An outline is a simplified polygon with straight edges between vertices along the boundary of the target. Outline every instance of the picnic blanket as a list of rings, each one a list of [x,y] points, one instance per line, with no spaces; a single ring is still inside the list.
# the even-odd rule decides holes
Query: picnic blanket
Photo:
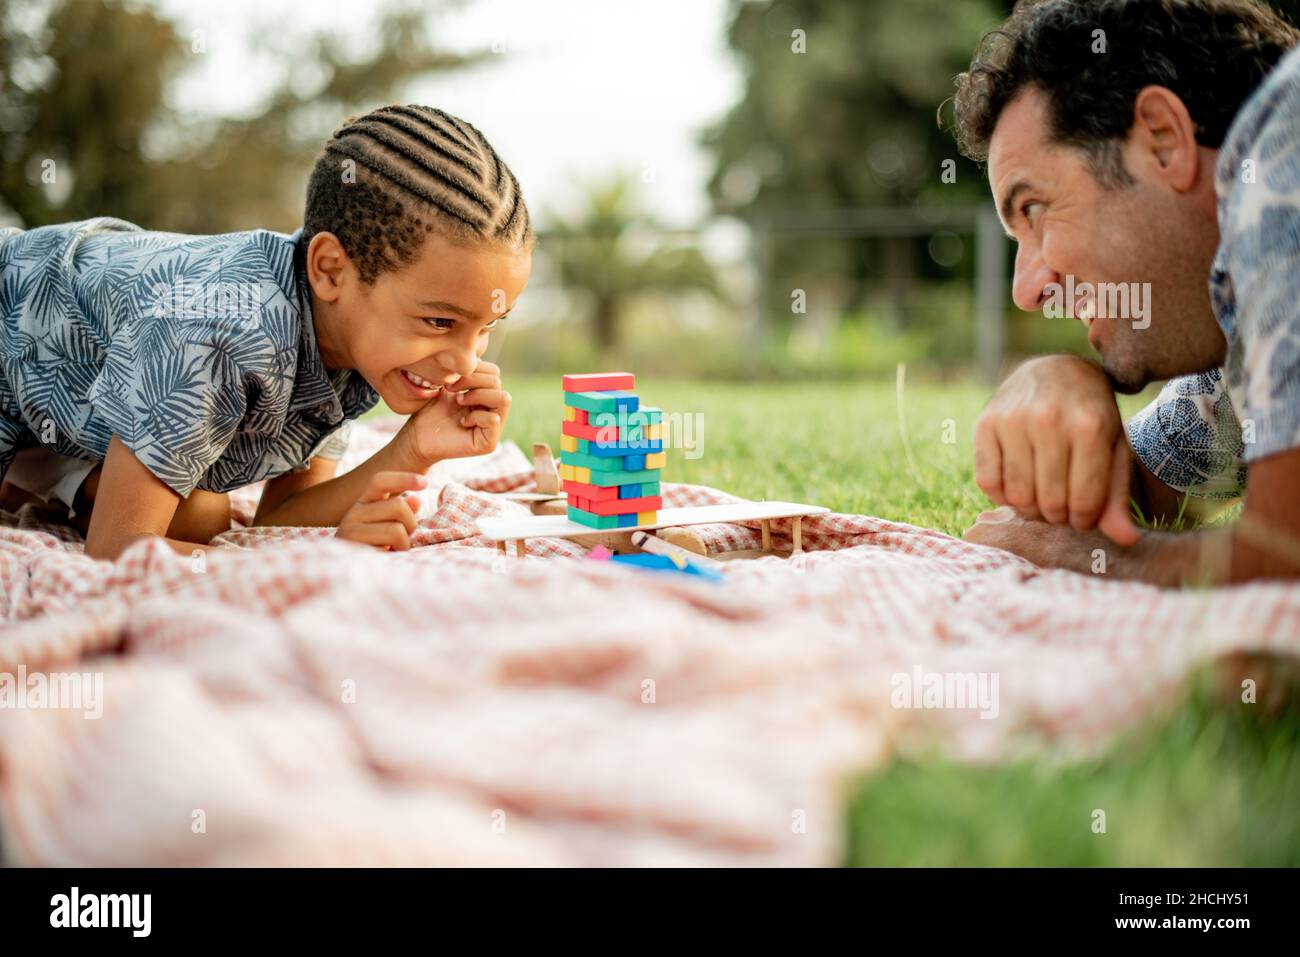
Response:
[[[139,542],[111,564],[85,557],[77,531],[43,523],[32,509],[0,514],[0,675],[47,679],[44,707],[34,694],[0,709],[0,852],[8,865],[832,865],[842,859],[845,799],[856,777],[901,753],[940,753],[968,761],[1092,752],[1177,698],[1192,669],[1233,652],[1300,653],[1300,588],[1269,582],[1208,591],[1174,591],[1051,570],[926,529],[867,516],[833,514],[804,521],[804,554],[724,562],[722,584],[582,559],[584,548],[566,540],[530,540],[525,560],[503,555],[475,533],[476,517],[526,511],[487,492],[531,488],[531,462],[506,443],[490,456],[442,463],[431,470],[411,551],[391,554],[333,538],[331,529],[232,528],[210,556],[182,557],[154,539]],[[393,434],[399,419],[359,425],[344,468],[369,455]],[[758,546],[758,528],[732,524],[699,529],[714,551]],[[736,501],[717,489],[664,483],[668,507]],[[56,678],[80,675],[86,700],[55,699]],[[994,699],[954,698],[964,678],[995,689]],[[235,516],[250,522],[258,489],[234,494]],[[91,709],[92,677],[103,685]]]

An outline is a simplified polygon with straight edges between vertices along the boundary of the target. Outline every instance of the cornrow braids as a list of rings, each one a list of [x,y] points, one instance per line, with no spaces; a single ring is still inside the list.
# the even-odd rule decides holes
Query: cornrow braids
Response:
[[[384,107],[346,121],[326,144],[315,163],[308,185],[300,254],[317,232],[327,231],[335,234],[357,267],[362,281],[372,284],[379,274],[412,263],[429,232],[435,231],[458,243],[482,242],[518,250],[529,250],[535,240],[530,219],[517,179],[482,134],[470,124],[441,110],[414,105]]]

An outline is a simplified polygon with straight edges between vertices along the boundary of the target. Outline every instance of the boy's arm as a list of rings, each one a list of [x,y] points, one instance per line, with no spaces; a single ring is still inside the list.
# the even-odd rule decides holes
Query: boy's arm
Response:
[[[160,537],[179,554],[190,555],[196,550],[207,550],[204,545],[165,538],[182,498],[152,472],[113,434],[102,467],[85,543],[85,553],[92,558],[114,560],[135,540],[151,535]]]
[[[366,493],[375,474],[387,471],[425,473],[435,462],[417,456],[404,440],[393,440],[364,462],[340,476],[332,477],[337,468],[337,462],[317,457],[312,459],[310,471],[281,476],[268,482],[254,518],[253,526],[309,526],[328,527],[337,526],[345,515]]]

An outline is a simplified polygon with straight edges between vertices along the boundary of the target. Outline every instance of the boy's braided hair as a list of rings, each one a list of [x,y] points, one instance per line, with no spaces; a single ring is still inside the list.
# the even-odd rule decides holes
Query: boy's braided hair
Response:
[[[518,181],[477,128],[445,112],[425,106],[387,106],[349,120],[333,135],[316,161],[308,184],[301,251],[319,231],[333,232],[356,265],[363,283],[373,283],[379,274],[413,262],[426,236],[435,230],[456,243],[489,243],[513,250],[531,249],[535,236]]]

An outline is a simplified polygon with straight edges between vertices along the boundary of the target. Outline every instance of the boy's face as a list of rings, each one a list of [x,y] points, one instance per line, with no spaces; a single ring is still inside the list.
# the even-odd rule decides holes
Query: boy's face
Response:
[[[308,254],[308,271],[315,296],[326,304],[327,322],[317,321],[322,356],[328,368],[355,368],[395,413],[412,414],[460,378],[473,372],[489,343],[490,334],[513,307],[531,275],[531,253],[456,244],[435,233],[428,235],[416,260],[401,269],[381,273],[372,285],[364,284],[334,236],[324,233],[314,236]]]

